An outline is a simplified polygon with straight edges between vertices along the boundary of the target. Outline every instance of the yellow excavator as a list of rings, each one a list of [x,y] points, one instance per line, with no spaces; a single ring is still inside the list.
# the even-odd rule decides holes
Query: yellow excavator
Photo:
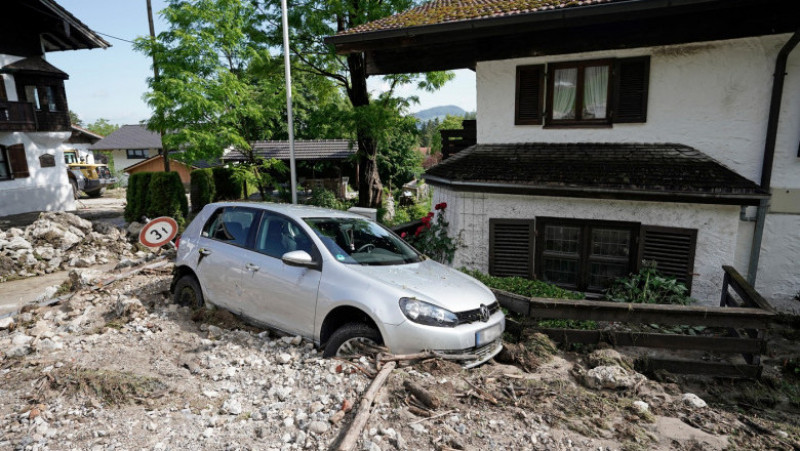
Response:
[[[68,175],[73,191],[76,200],[82,190],[88,196],[92,198],[101,197],[107,187],[118,182],[106,164],[89,164],[78,158],[77,152],[71,150],[64,152]]]

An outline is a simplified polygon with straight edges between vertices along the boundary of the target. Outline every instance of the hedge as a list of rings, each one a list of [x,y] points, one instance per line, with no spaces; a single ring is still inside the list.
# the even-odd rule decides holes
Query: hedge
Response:
[[[162,216],[168,216],[173,218],[180,224],[185,223],[185,219],[188,215],[188,202],[185,193],[184,187],[177,172],[156,172],[151,175],[148,191],[146,215],[151,219]]]
[[[126,205],[124,215],[126,222],[142,221],[142,216],[147,215],[147,199],[149,191],[149,187],[151,176],[155,173],[149,172],[138,172],[130,175],[126,195]]]
[[[211,169],[198,169],[190,172],[190,179],[191,207],[193,212],[199,212],[205,205],[214,201],[216,191],[215,186],[213,172]]]
[[[242,188],[241,184],[235,181],[233,176],[234,172],[232,169],[223,167],[216,167],[212,169],[214,185],[216,190],[214,198],[215,201],[222,200],[238,200],[242,198]]]

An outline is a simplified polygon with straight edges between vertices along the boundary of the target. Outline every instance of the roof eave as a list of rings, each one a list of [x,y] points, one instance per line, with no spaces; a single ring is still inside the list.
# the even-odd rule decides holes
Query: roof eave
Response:
[[[111,44],[100,36],[68,11],[54,1],[48,0],[41,0],[41,3],[66,22],[78,32],[79,32],[85,43],[85,47],[73,47],[69,48],[66,46],[60,50],[69,50],[101,48],[104,49],[111,47]]]
[[[565,197],[664,202],[749,206],[757,206],[763,200],[769,199],[770,195],[766,193],[733,194],[642,190],[615,189],[588,187],[576,187],[562,186],[558,187],[525,185],[509,183],[452,180],[427,174],[422,175],[428,184],[446,186],[458,191],[478,191],[494,193],[544,196],[549,197]]]
[[[501,17],[491,18],[472,19],[428,25],[405,27],[395,29],[329,36],[324,38],[324,42],[339,47],[346,44],[362,43],[399,38],[414,37],[424,35],[441,34],[496,27],[500,29],[511,25],[530,24],[561,23],[575,19],[596,18],[604,16],[614,16],[621,13],[629,14],[653,11],[672,7],[718,3],[720,0],[630,0],[618,2],[527,13]]]

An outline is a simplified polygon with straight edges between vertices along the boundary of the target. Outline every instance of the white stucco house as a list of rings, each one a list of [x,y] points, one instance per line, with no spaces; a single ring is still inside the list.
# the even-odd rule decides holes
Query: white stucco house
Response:
[[[454,266],[469,266],[497,275],[516,275],[541,279],[590,293],[601,291],[611,278],[637,270],[643,260],[656,260],[659,269],[689,284],[692,295],[706,305],[719,304],[723,265],[734,265],[775,306],[786,311],[800,311],[800,263],[800,51],[794,48],[800,39],[795,2],[787,0],[696,0],[670,1],[648,0],[529,1],[513,0],[436,0],[403,13],[363,25],[327,39],[340,53],[361,59],[368,75],[468,68],[475,70],[477,83],[477,143],[428,170],[424,179],[435,188],[435,202],[446,202],[451,231],[460,232],[465,246],[457,252]]]
[[[88,147],[90,151],[103,154],[109,157],[109,164],[113,164],[117,176],[126,184],[127,176],[123,171],[148,159],[162,154],[162,146],[160,134],[150,131],[142,124],[131,124],[122,126],[99,141]]]
[[[74,210],[73,192],[68,179],[63,151],[71,147],[67,142],[72,134],[64,82],[69,76],[46,61],[47,52],[84,49],[106,48],[110,45],[53,0],[7,0],[0,8],[4,18],[4,25],[0,30],[0,216],[39,210]]]

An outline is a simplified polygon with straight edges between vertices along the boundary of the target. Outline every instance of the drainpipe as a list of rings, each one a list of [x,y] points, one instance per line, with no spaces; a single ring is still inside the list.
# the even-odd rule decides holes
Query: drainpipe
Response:
[[[798,29],[779,51],[775,66],[772,92],[768,120],[764,154],[762,167],[761,188],[769,193],[770,188],[777,135],[784,82],[786,74],[786,66],[789,55],[800,41],[800,31]],[[747,280],[754,287],[756,278],[768,205],[768,199],[760,200],[758,208],[754,234],[751,248]]]

